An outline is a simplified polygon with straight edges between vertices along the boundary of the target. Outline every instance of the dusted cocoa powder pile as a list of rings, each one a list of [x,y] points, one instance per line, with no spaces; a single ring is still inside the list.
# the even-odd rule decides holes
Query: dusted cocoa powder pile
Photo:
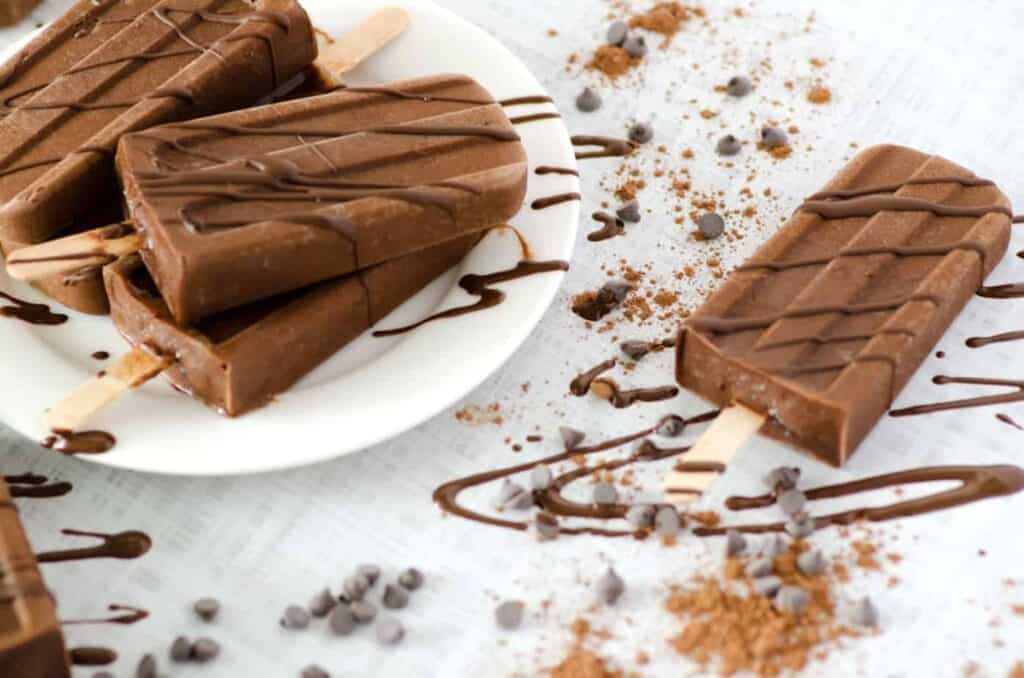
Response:
[[[682,25],[693,16],[704,17],[704,9],[687,7],[678,2],[662,2],[657,4],[645,13],[633,16],[629,21],[629,27],[638,28],[658,33],[665,36],[665,45],[681,29]]]
[[[551,669],[549,675],[553,678],[622,678],[622,671],[614,671],[607,668],[605,660],[594,653],[582,647],[574,647],[564,659],[556,666]]]
[[[807,96],[808,101],[815,104],[826,104],[830,102],[832,97],[831,89],[823,86],[815,86],[810,89]]]
[[[468,405],[460,409],[455,412],[455,418],[460,422],[472,425],[488,424],[501,425],[505,422],[501,410],[500,403],[494,402],[484,406],[476,405]]]
[[[587,64],[588,68],[600,71],[611,78],[616,78],[624,74],[640,63],[641,59],[632,57],[621,47],[612,45],[603,45],[596,50],[591,61]]]

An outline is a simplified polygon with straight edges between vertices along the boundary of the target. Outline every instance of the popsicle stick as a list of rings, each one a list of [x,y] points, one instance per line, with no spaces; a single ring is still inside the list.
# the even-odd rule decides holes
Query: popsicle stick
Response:
[[[740,448],[756,434],[766,419],[766,415],[754,411],[740,404],[734,404],[722,410],[709,427],[688,452],[684,454],[671,473],[665,478],[664,489],[668,501],[678,505],[685,505],[697,500],[701,495],[721,474]]]
[[[142,244],[142,237],[137,231],[125,229],[129,223],[103,227],[71,236],[49,241],[12,252],[6,259],[7,272],[12,278],[29,282],[92,266],[102,266],[121,256],[138,250]]]
[[[408,27],[410,19],[408,14],[404,9],[397,7],[386,7],[376,12],[354,29],[330,45],[321,49],[320,56],[315,62],[324,79],[337,85],[341,84],[341,77],[400,35]]]
[[[46,424],[52,431],[73,431],[81,428],[82,424],[98,411],[125,393],[144,383],[162,372],[171,363],[170,359],[161,358],[139,348],[134,348],[108,368],[107,372],[104,376],[91,379],[77,388],[48,411],[46,415]]]

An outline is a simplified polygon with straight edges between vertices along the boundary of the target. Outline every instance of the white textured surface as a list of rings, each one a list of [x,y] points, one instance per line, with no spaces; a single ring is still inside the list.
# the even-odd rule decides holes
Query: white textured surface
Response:
[[[430,500],[430,490],[447,479],[554,450],[557,424],[572,423],[598,439],[633,430],[666,411],[694,414],[704,408],[692,398],[622,411],[564,396],[569,377],[612,353],[612,338],[661,337],[664,325],[589,334],[568,310],[569,295],[596,286],[619,258],[653,263],[656,276],[710,256],[673,224],[662,183],[654,181],[641,198],[651,212],[623,238],[593,245],[581,234],[572,273],[539,329],[509,364],[465,400],[468,404],[502,403],[504,425],[460,425],[449,412],[384,446],[313,468],[254,478],[188,480],[123,473],[59,457],[11,435],[3,435],[4,472],[36,471],[74,482],[76,491],[61,500],[20,502],[30,535],[38,549],[59,545],[59,527],[105,530],[141,528],[153,535],[156,547],[144,559],[44,566],[65,617],[98,616],[109,602],[137,604],[154,611],[151,619],[132,627],[73,627],[67,632],[73,644],[114,644],[123,654],[115,674],[128,676],[141,652],[156,651],[163,660],[173,635],[207,633],[225,644],[222,658],[206,667],[164,668],[173,675],[294,676],[308,661],[320,662],[336,676],[498,676],[535,673],[558,659],[568,643],[567,623],[595,600],[587,584],[612,561],[629,588],[615,610],[594,613],[614,634],[601,651],[645,675],[700,675],[698,670],[669,653],[665,641],[677,625],[660,607],[666,586],[714,563],[719,543],[689,539],[672,550],[650,543],[572,538],[541,546],[512,533],[442,517]],[[535,70],[558,100],[574,133],[618,133],[632,116],[653,117],[672,168],[686,147],[698,153],[689,164],[696,188],[737,192],[749,165],[764,167],[756,181],[784,197],[759,209],[771,225],[841,165],[851,143],[899,142],[940,153],[1000,182],[1007,194],[1020,197],[1024,141],[1017,128],[1024,77],[1017,66],[1024,7],[1014,2],[762,2],[741,19],[722,20],[732,7],[709,8],[714,29],[689,27],[668,52],[654,51],[637,78],[603,89],[606,105],[600,113],[582,117],[570,104],[583,82],[563,69],[567,53],[595,46],[604,34],[606,5],[599,1],[547,2],[448,0],[445,4],[500,37]],[[873,528],[904,560],[876,574],[856,569],[843,597],[870,592],[881,612],[882,634],[853,643],[807,670],[809,676],[958,676],[972,660],[981,666],[977,675],[1004,676],[1014,661],[1024,659],[1024,619],[1011,614],[1009,605],[1024,603],[1024,591],[1004,586],[1003,579],[1022,575],[1024,544],[1016,535],[1023,495]],[[844,471],[832,470],[764,440],[747,448],[705,502],[713,508],[730,492],[758,492],[760,474],[778,463],[800,463],[810,485],[926,464],[1020,462],[1023,434],[993,419],[996,410],[1024,416],[1024,405],[883,421]],[[318,585],[339,583],[352,567],[363,561],[381,562],[390,576],[411,563],[427,571],[427,585],[400,616],[409,630],[405,644],[384,651],[366,631],[348,639],[329,639],[320,627],[304,634],[281,631],[275,622],[285,603],[305,601]],[[1020,343],[967,350],[964,337],[1021,328],[1020,302],[975,299],[940,344],[946,360],[929,359],[898,402],[908,404],[969,394],[929,383],[934,373],[1021,378]],[[722,124],[746,137],[770,117],[800,126],[795,157],[772,166],[747,150],[733,170],[715,166],[708,151]],[[711,87],[765,59],[774,63],[755,97],[724,103]],[[493,596],[525,599],[530,613],[523,631],[499,634],[492,625]],[[835,58],[823,72],[836,97],[832,106],[813,109],[801,99],[811,73],[808,58]],[[615,161],[596,161],[583,165],[587,213],[609,194],[601,187]],[[221,597],[227,607],[216,626],[202,627],[187,608],[201,594]],[[667,382],[670,362],[663,353],[621,379],[645,386]],[[767,233],[751,232],[738,248],[717,252],[726,267],[736,265]],[[991,278],[992,283],[1023,279],[1024,265],[1011,255]],[[507,435],[519,442],[536,428],[547,440],[514,456],[503,440]],[[814,539],[829,554],[848,548],[829,530]],[[48,0],[35,16],[49,19],[63,3]],[[722,112],[712,123],[694,115],[705,106]],[[638,649],[652,654],[652,665],[634,667]],[[689,306],[699,302],[697,287],[683,287]],[[1010,251],[1024,247],[1019,230]],[[813,5],[817,20],[803,31]],[[539,602],[553,600],[541,616]]]

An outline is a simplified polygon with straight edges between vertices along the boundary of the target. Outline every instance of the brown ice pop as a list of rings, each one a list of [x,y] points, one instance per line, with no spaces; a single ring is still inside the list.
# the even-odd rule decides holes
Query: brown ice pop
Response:
[[[0,476],[0,676],[7,678],[71,678],[69,661],[53,598],[45,586],[35,557],[21,524],[7,484]]]
[[[129,255],[106,267],[104,273],[114,324],[132,344],[159,355],[173,356],[173,363],[163,372],[174,385],[228,416],[237,416],[266,404],[447,270],[458,263],[480,238],[475,233],[348,275],[217,314],[187,329],[175,322],[138,255]]]
[[[0,3],[0,26],[9,26],[18,23],[30,13],[38,4],[40,0],[2,0]]]
[[[253,104],[302,71],[316,56],[316,44],[307,14],[294,0],[82,0],[64,17],[12,59],[2,72],[5,114],[0,121],[0,204],[0,242],[6,253],[109,220],[109,214],[97,216],[97,209],[118,203],[112,158],[121,135],[154,125],[208,115]],[[54,299],[85,312],[104,312],[107,306],[98,272],[79,277],[76,285],[65,285],[63,279],[47,279],[36,284]]]
[[[350,88],[323,95],[153,129],[124,137],[117,157],[130,215],[144,238],[142,256],[175,319],[184,327],[224,310],[377,264],[510,219],[522,206],[527,180],[526,152],[502,108],[481,85],[463,75],[442,75],[380,87]]]
[[[899,146],[875,146],[860,153],[818,194],[808,199],[777,233],[727,279],[687,322],[677,349],[677,379],[681,385],[724,407],[739,404],[767,418],[760,432],[813,453],[831,464],[842,465],[862,441],[1007,249],[1011,222],[1010,201],[995,185],[942,158]]]

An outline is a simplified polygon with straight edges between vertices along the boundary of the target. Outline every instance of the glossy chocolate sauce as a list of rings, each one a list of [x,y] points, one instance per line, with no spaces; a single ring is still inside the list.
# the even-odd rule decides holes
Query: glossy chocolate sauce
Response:
[[[102,540],[100,544],[93,547],[53,551],[36,554],[36,558],[39,563],[59,562],[100,558],[133,559],[140,557],[150,550],[152,543],[151,538],[143,532],[137,531],[128,531],[111,534],[64,529],[61,534],[73,536],[93,537]]]
[[[617,360],[613,358],[602,362],[594,367],[583,372],[578,375],[570,382],[569,389],[570,394],[579,397],[585,396],[589,391],[594,380],[617,365]]]
[[[52,312],[48,305],[29,302],[15,297],[5,292],[0,292],[0,298],[12,304],[0,306],[0,316],[18,319],[33,325],[57,325],[65,323],[68,319],[67,315]]]
[[[67,455],[90,454],[102,454],[113,448],[116,443],[116,438],[108,432],[97,430],[79,432],[63,431],[56,431],[41,442],[43,447],[61,452]]]

